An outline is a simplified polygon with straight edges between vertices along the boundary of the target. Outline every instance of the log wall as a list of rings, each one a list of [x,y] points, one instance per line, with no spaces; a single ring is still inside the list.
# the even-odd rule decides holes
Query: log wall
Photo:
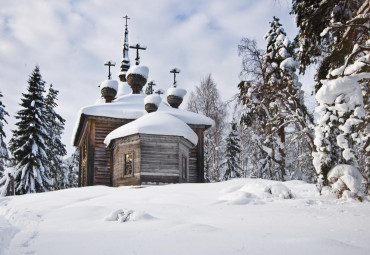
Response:
[[[128,138],[122,138],[116,141],[113,149],[112,150],[113,156],[112,161],[113,159],[112,168],[112,183],[114,187],[120,186],[133,185],[141,185],[140,174],[140,169],[141,165],[140,158],[141,160],[140,143],[139,136],[135,135]],[[125,175],[125,153],[133,153],[133,173],[130,175]]]
[[[132,150],[136,151],[134,156],[135,160],[142,159],[138,162],[135,161],[134,167],[135,169],[133,179],[119,177],[118,175],[114,176],[113,172],[113,168],[118,169],[119,164],[123,165],[123,154],[119,156],[119,152],[113,152],[107,148],[104,142],[105,137],[113,130],[134,120],[83,115],[78,138],[81,155],[80,159],[79,186],[100,185],[114,186],[129,185],[138,185],[143,182],[150,183],[204,182],[204,145],[203,138],[206,127],[202,125],[189,125],[198,136],[198,143],[196,147],[187,152],[190,143],[185,139],[179,137],[175,137],[170,139],[166,136],[154,138],[149,136],[141,135],[145,141],[145,144],[135,145],[130,145]],[[181,179],[182,159],[183,154],[187,155],[187,175],[186,180]],[[167,139],[165,143],[162,143],[163,139]],[[141,153],[138,148],[141,147]]]

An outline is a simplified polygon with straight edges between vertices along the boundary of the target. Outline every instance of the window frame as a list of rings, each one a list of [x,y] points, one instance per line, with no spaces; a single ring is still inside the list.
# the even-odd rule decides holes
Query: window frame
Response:
[[[123,175],[124,177],[133,176],[134,174],[134,152],[132,151],[127,151],[129,152],[125,152],[123,156]],[[131,173],[129,173],[127,174],[126,172],[128,164],[127,161],[127,156],[131,154],[132,155],[131,158],[132,156],[131,163]]]

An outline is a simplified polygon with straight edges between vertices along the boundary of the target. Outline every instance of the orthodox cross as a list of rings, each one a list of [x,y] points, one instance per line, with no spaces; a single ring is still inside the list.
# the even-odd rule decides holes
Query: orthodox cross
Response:
[[[171,71],[169,72],[174,74],[174,81],[173,85],[176,89],[177,84],[176,79],[176,74],[180,73],[181,71],[181,70],[177,68],[173,68],[175,69],[169,70]]]
[[[136,56],[135,61],[136,59],[136,65],[139,65],[140,63],[139,50],[146,50],[146,46],[142,46],[139,44],[134,45],[128,46],[131,48],[136,49]]]
[[[148,83],[148,92],[151,94],[153,94],[153,86],[157,85],[153,82],[155,81],[152,81]]]
[[[108,61],[103,65],[108,66],[108,78],[110,81],[111,77],[111,73],[110,70],[111,66],[115,66],[116,63],[113,61],[110,60]]]
[[[158,91],[154,92],[160,96],[162,94],[164,94],[163,90],[159,89],[156,90]]]
[[[126,19],[125,24],[126,29],[127,27],[127,23],[128,19],[130,19],[126,14],[126,16],[122,18]]]

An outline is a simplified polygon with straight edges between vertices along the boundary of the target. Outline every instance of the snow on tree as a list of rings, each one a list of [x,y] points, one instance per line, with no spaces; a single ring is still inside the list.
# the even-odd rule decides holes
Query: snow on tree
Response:
[[[69,188],[79,187],[78,186],[78,181],[79,163],[80,157],[79,153],[79,149],[76,149],[74,153],[69,157],[65,160],[64,164],[66,165],[67,169],[67,173]]]
[[[40,192],[46,192],[52,185],[48,163],[49,159],[46,153],[46,142],[48,138],[48,126],[46,117],[47,115],[45,103],[45,99],[43,95],[45,82],[42,79],[38,65],[36,66],[28,81],[27,93],[23,95],[21,106],[22,110],[18,111],[15,117],[19,121],[15,124],[17,128],[13,131],[13,135],[9,144],[9,148],[12,154],[12,160],[15,166],[15,185],[17,194],[22,194]]]
[[[316,170],[320,175],[318,186],[328,185],[327,176],[330,169],[339,164],[347,164],[357,167],[366,175],[366,164],[358,167],[358,159],[362,157],[364,163],[370,158],[366,149],[368,142],[367,132],[369,124],[363,105],[363,95],[369,92],[366,89],[370,77],[369,68],[370,64],[369,59],[370,44],[369,39],[369,30],[368,26],[370,19],[369,11],[370,7],[369,1],[310,1],[294,0],[292,13],[296,15],[296,21],[300,31],[297,39],[301,47],[299,56],[302,62],[301,71],[302,73],[309,64],[316,62],[320,63],[316,76],[316,98],[319,104],[316,110],[320,115],[315,132],[315,143],[318,152],[314,154],[314,163]],[[358,151],[364,154],[359,155]]]
[[[331,169],[328,174],[328,180],[331,185],[333,192],[337,194],[338,198],[354,198],[362,201],[363,193],[361,189],[362,178],[363,179],[361,174],[356,167],[350,165],[340,164]]]
[[[3,175],[0,179],[0,197],[4,197],[7,195],[12,195],[14,191],[15,190],[11,190],[15,187],[13,187],[14,175],[14,168],[9,167],[4,169]],[[10,192],[9,194],[7,193]]]
[[[226,160],[224,164],[226,169],[223,178],[223,180],[228,180],[232,178],[237,178],[241,177],[239,159],[239,155],[241,151],[240,146],[240,140],[238,136],[237,129],[237,125],[235,122],[231,124],[231,130],[228,135],[226,139],[226,154],[225,156]]]
[[[361,83],[362,87],[365,115],[363,121],[360,125],[360,130],[361,142],[360,146],[359,153],[358,167],[364,178],[365,187],[367,194],[370,194],[370,84],[369,80]]]
[[[216,125],[206,131],[204,137],[204,158],[205,180],[208,181],[219,181],[222,177],[222,169],[224,146],[225,146],[224,139],[226,111],[226,105],[222,102],[215,82],[210,74],[202,80],[200,86],[196,86],[195,91],[191,92],[187,107],[189,111],[200,113],[214,120]]]
[[[287,158],[287,140],[295,141],[299,140],[313,150],[313,139],[310,128],[313,119],[304,104],[302,87],[295,72],[298,64],[294,59],[295,54],[294,49],[282,27],[278,18],[274,17],[273,21],[270,23],[271,28],[265,37],[267,48],[266,52],[258,49],[255,41],[244,38],[239,46],[239,53],[243,58],[243,64],[244,70],[241,74],[253,79],[247,82],[239,83],[240,95],[240,99],[244,105],[244,109],[241,120],[245,125],[250,127],[254,125],[258,127],[255,138],[259,141],[257,143],[260,148],[259,156],[261,156],[258,175],[270,179],[283,180],[296,177],[290,175],[295,174],[295,169],[289,169]],[[287,130],[294,131],[287,134]]]
[[[4,123],[7,123],[5,116],[9,116],[9,115],[5,109],[4,110],[5,107],[2,102],[1,99],[3,96],[1,92],[0,93],[0,177],[1,179],[4,175],[5,165],[7,159],[8,161],[8,152],[6,144],[4,140],[4,139],[6,136],[4,129]]]
[[[47,126],[47,130],[48,136],[46,140],[46,152],[48,159],[48,167],[50,170],[50,177],[54,184],[54,189],[61,189],[68,188],[68,179],[66,166],[63,165],[63,158],[67,153],[64,145],[61,140],[61,136],[63,132],[65,120],[57,113],[56,113],[55,109],[57,106],[57,102],[58,90],[55,90],[52,85],[50,85],[45,101],[46,116]]]

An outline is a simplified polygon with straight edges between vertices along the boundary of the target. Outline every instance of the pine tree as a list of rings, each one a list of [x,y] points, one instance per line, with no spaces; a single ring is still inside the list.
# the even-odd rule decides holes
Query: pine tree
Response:
[[[222,177],[222,166],[224,148],[225,144],[224,139],[225,126],[226,108],[220,97],[216,84],[211,75],[209,74],[203,81],[202,79],[200,86],[196,86],[195,92],[191,92],[189,101],[188,102],[188,110],[193,112],[200,113],[214,120],[216,125],[206,131],[204,137],[204,154],[205,181],[219,181]]]
[[[258,164],[254,171],[255,176],[269,179],[282,180],[294,178],[295,170],[289,165],[291,161],[287,160],[288,146],[292,146],[287,141],[299,138],[304,144],[309,146],[311,151],[314,149],[312,133],[310,129],[313,119],[304,104],[301,86],[295,73],[297,64],[294,58],[295,54],[293,46],[288,39],[280,23],[278,18],[274,17],[273,21],[270,23],[271,28],[265,37],[267,44],[267,50],[263,51],[258,49],[255,41],[244,38],[239,46],[239,53],[243,58],[243,70],[242,75],[252,80],[239,83],[240,94],[239,98],[242,102],[244,106],[243,112],[241,116],[241,122],[253,133],[255,148],[259,148],[259,150],[254,150],[254,157],[259,157]],[[287,127],[291,132],[286,132]],[[305,153],[306,157],[309,155]]]
[[[3,176],[4,174],[6,160],[8,160],[8,152],[6,144],[4,140],[5,136],[6,137],[4,129],[4,123],[7,123],[6,119],[5,121],[5,116],[9,116],[9,115],[5,109],[4,110],[5,107],[2,102],[1,99],[3,96],[1,92],[0,93],[0,180]]]
[[[315,144],[318,152],[314,154],[314,164],[319,176],[319,188],[328,184],[327,175],[330,169],[339,164],[348,164],[356,166],[359,158],[363,157],[365,162],[369,155],[366,156],[366,149],[359,150],[366,144],[366,133],[369,125],[363,105],[363,94],[366,95],[366,86],[362,86],[361,93],[361,85],[369,82],[370,74],[369,53],[369,32],[368,25],[370,21],[369,12],[370,6],[369,1],[364,0],[356,1],[328,1],[312,0],[308,1],[298,0],[293,0],[293,6],[292,13],[296,15],[296,20],[299,31],[297,40],[300,44],[301,50],[299,56],[301,63],[301,72],[305,71],[306,67],[312,63],[320,63],[316,75],[316,98],[319,104],[317,111],[320,115],[315,131]],[[366,166],[358,166],[365,176]],[[358,151],[364,154],[359,156]]]
[[[226,169],[226,170],[223,177],[223,180],[228,180],[232,178],[237,178],[241,177],[240,170],[241,170],[239,162],[239,155],[241,151],[240,146],[240,140],[237,133],[237,124],[232,122],[231,126],[231,130],[229,134],[226,139],[226,156],[225,154],[226,160],[224,164]]]
[[[48,137],[46,141],[46,153],[49,159],[48,164],[48,168],[50,169],[51,179],[54,184],[54,189],[62,189],[68,187],[68,179],[65,166],[63,166],[63,158],[67,153],[64,145],[61,140],[61,136],[63,132],[65,120],[57,113],[56,113],[55,109],[57,106],[56,100],[59,92],[50,85],[47,96],[45,101],[46,113],[47,129]]]
[[[42,79],[38,65],[36,66],[28,81],[27,94],[23,94],[21,106],[24,108],[17,112],[16,119],[19,120],[16,124],[17,128],[13,131],[13,135],[9,144],[9,148],[12,154],[12,159],[16,168],[15,175],[16,194],[22,194],[40,192],[46,192],[52,185],[48,164],[49,160],[46,153],[46,142],[48,138],[48,128],[46,116],[47,116],[45,102],[43,95],[45,82]]]

